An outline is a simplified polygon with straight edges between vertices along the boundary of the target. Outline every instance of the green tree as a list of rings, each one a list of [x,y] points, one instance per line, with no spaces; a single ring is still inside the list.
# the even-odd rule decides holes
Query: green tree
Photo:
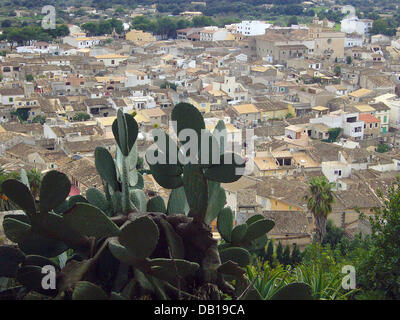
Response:
[[[167,82],[162,83],[160,86],[161,90],[162,89],[170,88],[176,91],[177,89],[177,88],[176,84],[166,81]]]
[[[338,137],[339,137],[340,134],[342,129],[340,128],[330,128],[328,131],[329,139],[328,137],[327,142],[336,142]]]
[[[333,224],[332,220],[328,220],[327,222],[326,229],[326,233],[323,239],[322,243],[323,245],[328,244],[329,244],[331,248],[335,249],[342,241],[345,236],[345,232],[342,228],[337,227]]]
[[[276,258],[279,263],[283,264],[283,247],[281,242],[279,241],[276,251]]]
[[[390,150],[390,146],[386,144],[379,144],[376,150],[377,152],[381,153],[388,152]]]
[[[37,199],[39,196],[41,180],[42,180],[42,176],[40,172],[39,171],[35,169],[32,169],[27,172],[27,175],[30,187],[31,192],[35,199]]]
[[[28,74],[25,76],[25,80],[29,82],[35,81],[34,80],[34,78],[32,74]]]
[[[267,260],[270,266],[272,266],[273,265],[274,257],[273,258],[274,252],[274,245],[272,240],[269,240],[267,245],[266,254],[266,262]]]
[[[334,69],[334,72],[336,76],[340,76],[341,74],[341,67],[338,65],[336,65]]]
[[[288,21],[287,26],[289,27],[293,25],[297,25],[298,23],[298,21],[297,16],[291,16]]]
[[[46,121],[46,117],[42,115],[38,115],[34,117],[32,121],[32,123],[39,123],[43,125]]]
[[[295,242],[293,248],[291,256],[290,263],[292,266],[296,266],[297,264],[301,263],[302,257],[301,258],[301,253],[299,249],[299,248]]]
[[[284,251],[283,252],[282,259],[282,263],[284,266],[289,265],[290,265],[291,259],[291,254],[289,245],[287,244],[285,247]]]
[[[387,21],[383,19],[378,19],[373,22],[373,25],[371,29],[371,34],[382,34],[390,36],[393,36],[395,32],[393,27],[390,27]]]
[[[98,25],[96,23],[92,22],[88,22],[81,25],[82,30],[83,30],[89,34],[90,35],[96,35],[98,31]]]
[[[80,112],[78,113],[73,116],[73,120],[76,121],[86,121],[90,119],[90,115],[86,113],[82,112]]]
[[[313,214],[316,234],[315,235],[315,240],[319,243],[321,243],[326,233],[326,227],[327,219],[328,215],[332,212],[332,206],[334,202],[334,197],[333,190],[334,184],[329,182],[325,177],[313,177],[308,181],[309,187],[309,194],[304,197],[307,202],[307,207],[311,212]]]
[[[378,190],[378,195],[384,205],[380,208],[375,208],[373,216],[368,219],[372,227],[371,242],[371,246],[357,267],[357,283],[372,296],[379,296],[380,298],[397,300],[400,299],[400,207],[400,177],[397,181],[390,186],[387,195]]]

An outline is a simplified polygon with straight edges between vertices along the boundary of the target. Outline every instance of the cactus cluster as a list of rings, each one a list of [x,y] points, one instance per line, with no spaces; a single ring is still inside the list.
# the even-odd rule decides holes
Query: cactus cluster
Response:
[[[97,300],[116,299],[139,299],[145,297],[156,299],[221,299],[224,293],[235,299],[260,299],[260,295],[245,276],[244,267],[249,263],[251,251],[265,246],[268,231],[273,228],[273,222],[258,215],[249,218],[245,224],[235,226],[232,210],[226,206],[226,195],[220,184],[235,181],[240,178],[235,168],[245,166],[239,155],[231,155],[238,162],[214,164],[167,163],[150,165],[151,174],[158,183],[165,188],[172,189],[167,204],[158,194],[148,199],[144,191],[143,177],[136,169],[138,154],[136,143],[139,128],[134,117],[119,110],[112,129],[117,144],[115,160],[108,150],[99,147],[95,151],[95,162],[97,170],[103,181],[104,191],[94,188],[87,190],[86,195],[68,197],[71,185],[66,175],[57,171],[50,171],[42,178],[39,199],[33,198],[27,179],[21,173],[21,181],[10,179],[3,182],[2,189],[7,197],[26,213],[5,215],[3,226],[6,237],[16,245],[0,247],[0,277],[15,278],[18,285],[0,292],[0,299],[22,299],[33,292],[57,299]],[[188,128],[199,132],[205,129],[204,121],[198,110],[190,104],[181,103],[174,108],[171,119],[177,122],[177,133]],[[308,288],[300,284],[287,288],[275,298],[309,298]],[[56,287],[48,289],[42,287],[43,266],[53,266],[56,274]],[[171,146],[182,147],[187,141],[175,141],[159,129],[155,129],[158,136],[162,135],[172,143],[166,146],[158,142],[156,152],[170,152]],[[225,146],[223,138],[209,154],[225,159]],[[215,219],[223,241],[219,245],[212,235],[210,225]],[[224,122],[219,122],[215,130],[224,130]],[[211,132],[208,139],[217,139]]]

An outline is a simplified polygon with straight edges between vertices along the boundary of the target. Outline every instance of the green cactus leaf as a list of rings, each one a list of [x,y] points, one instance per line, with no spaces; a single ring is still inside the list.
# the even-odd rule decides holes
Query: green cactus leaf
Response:
[[[64,200],[60,205],[53,209],[53,212],[57,214],[62,214],[70,209],[69,200]]]
[[[185,260],[177,259],[170,259],[158,258],[150,260],[150,265],[151,263],[153,273],[152,274],[153,276],[163,280],[165,280],[174,284],[178,283],[178,278],[184,278],[195,275],[199,268],[199,264]]]
[[[119,243],[116,239],[111,239],[108,244],[108,247],[113,256],[119,260],[120,261],[124,263],[130,264],[131,263],[135,260],[135,255],[130,251]]]
[[[185,193],[184,187],[183,186],[172,190],[169,197],[167,208],[167,213],[168,215],[177,214],[183,214],[187,215],[189,211],[189,205],[188,205]]]
[[[88,200],[84,197],[81,195],[76,195],[69,197],[69,199],[64,201],[52,211],[54,211],[54,213],[61,215],[63,214],[75,206],[76,203],[88,203]]]
[[[90,282],[86,281],[80,281],[76,283],[72,296],[72,300],[108,300],[107,294],[98,286]]]
[[[192,105],[187,103],[178,103],[172,111],[171,116],[172,121],[176,121],[177,129],[177,133],[178,138],[180,132],[185,129],[190,129],[194,130],[197,134],[200,141],[201,134],[201,130],[205,128],[205,123],[203,117],[198,109]],[[184,143],[187,141],[182,141],[180,142]]]
[[[230,207],[225,207],[227,208],[223,208],[219,214],[217,221],[217,227],[220,234],[223,239],[228,242],[231,242],[231,234],[233,229],[234,219],[234,215]]]
[[[163,219],[160,219],[160,224],[165,234],[168,245],[170,249],[171,255],[172,258],[177,259],[183,259],[184,257],[184,245],[181,237],[176,233],[171,224],[167,221]]]
[[[222,243],[218,245],[218,250],[221,251],[227,248],[233,247],[234,246],[230,243]]]
[[[112,189],[112,190],[117,191],[119,190],[119,186],[117,178],[117,174],[114,160],[108,150],[102,147],[97,147],[95,150],[95,165],[98,172],[102,179],[106,181]]]
[[[183,174],[184,188],[186,196],[190,209],[192,216],[199,221],[204,221],[206,216],[207,211],[208,199],[208,186],[206,178],[205,178],[201,167],[197,165],[188,164],[183,167]]]
[[[69,208],[71,208],[77,203],[88,203],[87,199],[81,195],[73,195],[75,196],[71,196],[68,200],[68,204]]]
[[[237,277],[243,276],[242,275],[247,272],[236,263],[230,260],[227,261],[219,266],[217,270],[221,273]]]
[[[2,187],[3,193],[29,215],[36,213],[36,209],[34,200],[32,195],[30,191],[26,185],[19,181],[15,179],[7,179],[2,183]]]
[[[4,232],[7,238],[11,241],[15,243],[19,243],[20,242],[28,236],[30,231],[31,227],[30,225],[21,221],[11,218],[5,218],[3,222],[3,226]]]
[[[143,175],[139,173],[137,175],[137,181],[136,185],[132,186],[133,189],[143,189],[144,187],[144,182]]]
[[[67,176],[63,173],[54,170],[48,172],[43,178],[41,183],[40,192],[40,212],[44,213],[48,212],[63,203],[63,202],[68,196],[70,192],[71,188],[71,184]]]
[[[163,155],[165,155],[166,154],[159,150],[155,150],[155,156],[157,156],[159,161],[162,161],[166,163],[154,163],[150,162],[149,158],[150,159],[148,154],[146,152],[146,161],[149,165],[151,172],[159,175],[172,176],[177,176],[181,175],[183,171],[181,165],[177,163],[170,163],[169,161],[170,159]]]
[[[274,221],[266,219],[262,219],[264,220],[259,220],[252,223],[252,224],[248,225],[247,232],[243,239],[243,242],[247,242],[248,243],[255,239],[256,239],[266,234],[273,228],[275,224]]]
[[[251,251],[260,250],[265,250],[265,247],[268,241],[268,237],[267,234],[265,234],[253,240],[249,243],[246,243],[242,244],[242,246]]]
[[[21,263],[25,260],[25,256],[23,252],[17,248],[9,246],[0,246],[0,277],[6,277],[13,278],[16,276],[19,265]]]
[[[63,243],[63,242],[47,238],[35,233],[31,232],[23,241],[19,243],[19,247],[25,254],[30,255],[39,255],[51,258],[51,257],[55,257],[61,254],[69,248]]]
[[[121,151],[124,156],[128,156],[138,136],[139,128],[137,123],[133,116],[128,114],[124,114],[120,108],[117,113],[117,119],[115,119],[112,125],[112,130],[116,141]]]
[[[164,200],[163,199],[161,196],[156,196],[148,200],[147,205],[147,212],[155,212],[166,213],[167,211]]]
[[[134,189],[130,191],[130,199],[131,201],[137,209],[141,212],[146,212],[146,208],[147,204],[146,201],[146,196],[143,190],[138,189]]]
[[[90,204],[83,203],[79,203],[72,209],[68,212],[63,215],[63,219],[69,227],[73,229],[83,235],[90,237],[94,237],[98,239],[105,237],[111,237],[119,235],[120,231],[117,225],[103,212],[98,208]]]
[[[27,289],[35,291],[48,296],[53,296],[57,294],[57,289],[44,289],[42,285],[43,278],[46,276],[42,272],[42,267],[30,265],[28,265],[19,268],[17,272],[16,277],[17,281],[26,287]]]
[[[215,220],[222,209],[225,206],[226,202],[226,196],[225,191],[220,185],[220,183],[213,181],[208,181],[208,188],[209,192],[208,199],[208,203],[206,217],[205,222],[206,224],[210,224],[213,220]]]
[[[42,214],[35,215],[31,217],[31,221],[32,231],[50,239],[58,240],[63,242],[69,246],[75,249],[85,249],[81,246],[85,246],[87,243],[87,239],[77,231],[69,226],[63,218],[62,216],[52,213],[40,213]]]
[[[220,150],[220,154],[223,154],[225,151],[227,140],[227,135],[225,122],[223,120],[219,120],[217,124],[214,129],[213,134],[216,138],[219,144]]]
[[[310,286],[305,283],[291,283],[282,288],[272,296],[270,300],[312,300],[312,294]]]
[[[246,224],[249,225],[259,220],[263,220],[265,217],[262,215],[260,214],[256,214],[250,217],[246,220]]]
[[[33,266],[37,266],[42,268],[45,266],[53,266],[56,270],[60,271],[60,267],[54,262],[48,258],[42,256],[36,255],[27,255],[22,265],[25,266],[31,265]]]
[[[138,159],[138,151],[137,144],[135,143],[132,148],[127,157],[128,170],[131,171],[136,170],[136,167]],[[122,153],[119,147],[117,145],[116,147],[116,161],[117,167],[119,172],[122,172],[122,163],[125,156]]]
[[[178,155],[179,149],[177,144],[165,131],[158,128],[152,130],[152,134],[154,139],[154,141],[158,148],[158,150],[164,154],[168,155],[172,155],[176,156],[176,159],[178,159]]]
[[[110,205],[106,197],[99,189],[95,188],[91,188],[86,191],[86,197],[89,203],[97,207],[104,212],[106,212],[110,209]]]
[[[167,189],[175,189],[180,187],[183,186],[183,180],[181,176],[177,176],[163,175],[152,171],[152,175],[153,177],[160,186]]]
[[[199,153],[198,158],[202,167],[205,168],[211,167],[214,164],[218,164],[220,161],[220,147],[218,141],[212,134],[209,130],[205,130],[203,133],[201,143],[205,145],[199,145]]]
[[[114,211],[114,214],[117,214],[122,212],[122,193],[119,191],[117,191],[112,194],[111,199]]]
[[[207,179],[214,181],[225,183],[229,183],[234,182],[240,179],[243,174],[245,166],[245,162],[239,155],[232,153],[226,153],[220,156],[220,164],[213,165],[205,170],[205,175]]]
[[[22,183],[24,183],[28,188],[30,191],[30,186],[28,177],[26,171],[23,169],[21,169],[20,178]]]
[[[111,292],[110,299],[111,300],[128,300],[120,294],[116,292]]]
[[[235,245],[239,245],[242,240],[245,236],[247,232],[248,228],[247,224],[239,224],[241,225],[237,225],[232,231],[231,236],[231,242]]]
[[[224,263],[230,260],[231,261],[237,263],[240,267],[244,267],[247,266],[250,262],[250,255],[248,251],[246,249],[238,247],[232,247],[224,249],[220,252],[221,263]]]
[[[135,170],[133,170],[129,172],[129,186],[131,187],[135,187],[137,185],[138,181],[138,177],[139,175],[137,171]]]
[[[239,299],[242,300],[263,300],[262,296],[261,295],[258,290],[253,286],[255,285],[250,284],[250,289]]]
[[[147,216],[143,216],[136,219],[123,227],[119,236],[119,242],[124,246],[130,250],[136,257],[141,258],[145,258],[150,256],[156,247],[158,242],[159,236],[159,231],[157,226],[153,220]],[[143,241],[144,238],[147,241]]]
[[[4,219],[11,218],[27,224],[31,224],[29,216],[25,214],[20,214],[16,213],[18,214],[6,214],[4,217]]]

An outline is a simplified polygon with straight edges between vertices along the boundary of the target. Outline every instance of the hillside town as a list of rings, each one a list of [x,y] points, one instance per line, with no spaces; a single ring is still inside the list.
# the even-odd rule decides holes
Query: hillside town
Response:
[[[0,59],[0,166],[7,172],[35,169],[43,174],[53,169],[66,173],[72,183],[70,195],[84,194],[91,187],[102,188],[103,184],[94,164],[94,149],[100,145],[115,154],[112,126],[119,109],[134,116],[140,127],[138,139],[139,157],[144,159],[147,148],[153,143],[151,132],[155,126],[168,131],[172,108],[179,102],[189,102],[203,114],[208,129],[212,130],[219,120],[224,120],[230,140],[240,145],[244,155],[245,149],[242,138],[253,129],[254,151],[246,155],[254,165],[253,172],[233,183],[221,184],[227,193],[227,204],[235,214],[235,223],[240,224],[257,212],[275,221],[275,227],[268,236],[283,243],[303,248],[313,241],[314,223],[305,198],[310,177],[324,176],[335,185],[333,210],[329,218],[350,237],[361,231],[369,232],[368,225],[359,219],[360,213],[369,214],[382,203],[376,190],[386,190],[395,181],[400,169],[400,28],[394,36],[370,34],[372,20],[358,18],[356,14],[348,14],[337,28],[334,22],[315,16],[310,24],[275,25],[264,21],[243,21],[223,26],[193,27],[178,29],[176,39],[163,39],[151,33],[124,26],[125,32],[94,36],[82,30],[78,24],[68,24],[69,34],[53,42],[29,41],[23,45],[3,40],[0,45],[6,52]],[[159,195],[167,201],[170,191],[161,187],[150,174],[144,174],[146,195]],[[181,16],[190,19],[202,13],[182,11]],[[151,11],[154,7],[140,7],[131,13]],[[337,9],[346,11],[346,5]]]

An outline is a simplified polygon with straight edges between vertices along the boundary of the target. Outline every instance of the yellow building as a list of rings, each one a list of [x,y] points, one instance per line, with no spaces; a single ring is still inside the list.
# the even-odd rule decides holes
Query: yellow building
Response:
[[[126,35],[126,40],[128,40],[134,42],[149,42],[156,41],[156,38],[151,34],[147,32],[143,32],[142,30],[138,30],[132,29]]]
[[[266,121],[270,119],[284,119],[289,112],[288,105],[285,103],[278,101],[274,101],[267,99],[266,99],[259,102],[255,103],[254,104],[260,112],[260,116],[262,121]]]
[[[304,209],[297,206],[293,204],[288,203],[277,198],[271,197],[273,196],[265,197],[260,196],[256,195],[257,202],[258,204],[262,204],[267,203],[268,209],[268,211],[304,211]],[[265,207],[262,209],[266,209],[266,206],[262,206]]]
[[[202,114],[209,113],[210,111],[210,103],[207,98],[208,97],[202,96],[191,96],[193,97],[189,97],[189,103],[193,104]]]
[[[258,121],[259,119],[260,121],[260,112],[258,108],[253,104],[242,104],[240,105],[236,105],[232,107],[233,111],[238,115],[238,117],[247,124],[253,122],[253,123]]]

